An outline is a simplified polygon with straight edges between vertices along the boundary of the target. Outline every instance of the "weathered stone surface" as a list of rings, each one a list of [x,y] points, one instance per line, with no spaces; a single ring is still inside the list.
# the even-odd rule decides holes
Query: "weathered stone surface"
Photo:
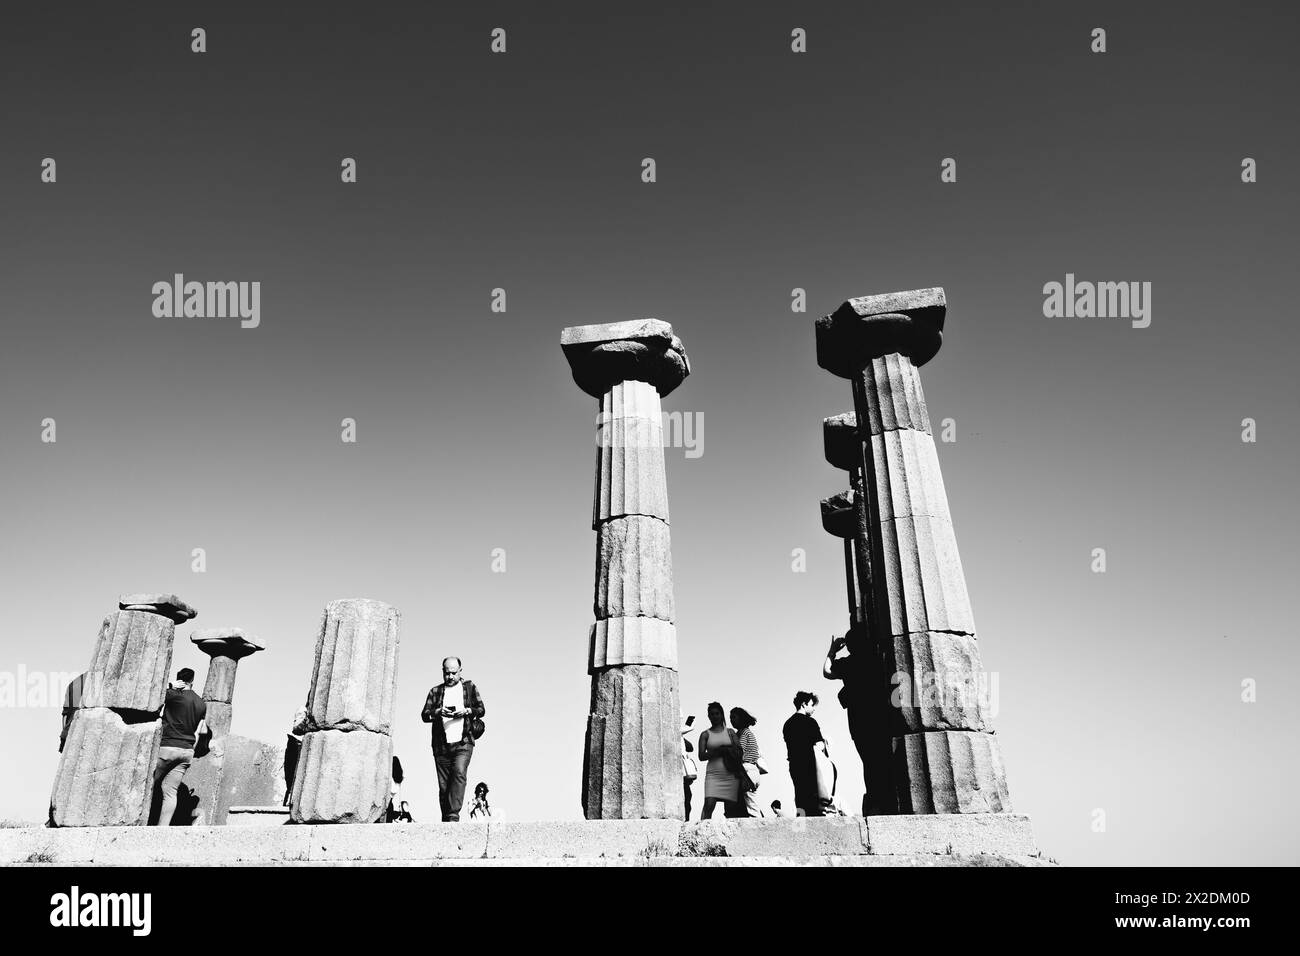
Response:
[[[900,811],[906,813],[1004,813],[1012,810],[998,743],[994,734],[966,731],[943,731],[903,735],[894,739],[894,752]]]
[[[1013,812],[969,815],[948,814],[890,815],[867,817],[864,822],[870,853],[880,855],[911,854],[993,854],[1012,857],[1030,857],[1038,852],[1029,817]]]
[[[891,634],[896,635],[926,631],[948,631],[974,635],[975,629],[962,567],[951,522],[939,517],[914,517],[883,521],[879,526],[879,535],[884,562],[883,577],[888,590]]]
[[[820,501],[823,528],[830,534],[843,539],[849,539],[856,536],[858,529],[858,521],[855,503],[856,499],[852,488]]]
[[[669,521],[669,516],[662,439],[662,411],[658,394],[647,383],[630,381],[616,384],[601,396],[602,403],[601,416],[597,426],[597,448],[593,513],[593,529],[605,521],[630,515],[646,515]]]
[[[685,824],[682,829],[681,841],[683,848],[719,852],[731,857],[743,856],[764,857],[847,855],[867,853],[866,835],[861,817],[826,816],[821,817],[723,819],[703,820]]]
[[[830,464],[837,468],[848,471],[860,468],[862,463],[861,436],[857,428],[855,412],[846,412],[823,419],[823,436],[825,457]]]
[[[222,738],[229,734],[232,722],[233,708],[230,703],[214,700],[208,700],[204,699],[207,706],[205,720],[214,740]]]
[[[644,516],[630,516],[607,521],[598,527],[597,561],[594,612],[597,619],[645,616],[671,621],[675,618],[672,582],[672,568],[669,527],[661,519]]]
[[[932,433],[931,424],[917,365],[905,355],[893,353],[873,359],[862,371],[860,396],[867,404],[861,420],[866,422],[869,433],[875,436],[894,430],[904,429]]]
[[[295,777],[291,806],[294,823],[374,823],[386,809],[391,783],[393,744],[390,735],[363,730],[351,731],[326,730],[309,732],[304,737]]]
[[[171,620],[154,613],[134,610],[120,610],[107,616],[102,623],[84,683],[81,706],[89,708],[105,707],[143,711],[158,711],[164,703],[173,649],[174,625]]]
[[[561,346],[570,364],[575,383],[588,394],[599,398],[614,385],[626,381],[641,381],[651,384],[662,398],[675,389],[690,372],[689,362],[680,339],[673,335],[670,324],[656,320],[633,321],[565,328],[561,336]]]
[[[873,468],[878,497],[879,516],[883,520],[899,517],[935,517],[951,521],[946,492],[939,466],[934,440],[931,435],[916,430],[895,430],[871,437]]]
[[[172,593],[135,593],[120,595],[119,600],[119,608],[123,610],[139,610],[168,617],[175,624],[180,624],[197,617],[197,610]]]
[[[220,627],[198,629],[191,634],[191,641],[202,650],[211,656],[221,656],[239,659],[265,649],[265,644],[239,627],[224,626]]]
[[[921,632],[893,637],[896,690],[899,703],[898,714],[907,732],[946,730],[984,730],[988,728],[987,679],[982,667],[977,642],[973,636],[934,632]]]
[[[307,705],[308,715],[314,729],[347,729],[362,728],[384,734],[389,733],[393,714],[398,657],[400,615],[396,608],[383,602],[366,599],[344,599],[330,602],[325,609],[317,643],[311,690]]]
[[[588,819],[680,818],[684,811],[679,738],[679,684],[676,670],[648,665],[631,665],[604,670],[594,676],[584,769],[583,808]]]
[[[589,672],[593,674],[604,668],[628,664],[648,664],[677,669],[677,643],[675,626],[668,621],[649,617],[617,617],[598,620],[590,629]]]
[[[228,734],[214,740],[209,756],[196,761],[186,776],[184,783],[198,800],[198,815],[195,822],[210,825],[228,824],[228,814],[233,806],[265,805],[278,808],[283,804],[286,788],[284,774],[285,747],[241,736]]]
[[[60,762],[51,797],[54,823],[58,826],[135,826],[143,823],[148,813],[162,722],[156,720],[129,724],[109,708],[84,706],[74,715]]]

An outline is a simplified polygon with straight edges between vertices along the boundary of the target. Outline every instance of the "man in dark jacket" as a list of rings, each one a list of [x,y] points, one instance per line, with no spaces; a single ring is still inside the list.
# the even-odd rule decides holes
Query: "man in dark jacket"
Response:
[[[162,716],[162,732],[154,776],[154,785],[161,788],[162,800],[157,826],[170,826],[177,805],[177,792],[182,779],[194,760],[197,740],[205,731],[206,702],[191,689],[196,674],[189,667],[178,670],[176,681],[167,689]]]
[[[431,689],[422,712],[422,721],[432,724],[432,748],[438,775],[440,808],[443,822],[458,822],[466,787],[467,772],[474,746],[473,724],[485,715],[485,708],[475,685],[461,677],[461,660],[456,657],[447,657],[443,663],[444,682]]]

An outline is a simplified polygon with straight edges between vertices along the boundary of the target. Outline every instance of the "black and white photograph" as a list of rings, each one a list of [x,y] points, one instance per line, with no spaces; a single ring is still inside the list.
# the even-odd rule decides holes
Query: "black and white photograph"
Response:
[[[17,938],[186,938],[205,925],[228,945],[410,939],[461,916],[470,947],[539,920],[532,945],[566,945],[594,929],[709,946],[725,913],[781,899],[759,922],[785,946],[1068,938],[1241,946],[1283,896],[1274,879],[1299,863],[1298,626],[1289,610],[1300,574],[1300,323],[1297,318],[1300,6],[1282,2],[662,2],[143,2],[7,4],[0,16],[0,914]]]

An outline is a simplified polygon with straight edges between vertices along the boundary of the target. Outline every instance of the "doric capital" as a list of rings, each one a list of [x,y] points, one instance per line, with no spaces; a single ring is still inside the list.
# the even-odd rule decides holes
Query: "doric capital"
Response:
[[[908,356],[917,367],[930,360],[939,350],[946,309],[946,297],[942,288],[931,288],[848,299],[831,314],[818,319],[816,323],[816,351],[819,366],[840,377],[851,378],[862,370],[872,359],[897,352]]]
[[[264,649],[264,644],[238,627],[216,627],[199,630],[191,635],[191,641],[212,658],[223,657],[238,660]]]
[[[853,491],[850,489],[820,501],[823,528],[829,533],[839,538],[848,539],[854,538],[858,532],[856,509],[856,498]]]
[[[857,421],[855,412],[846,412],[823,419],[823,430],[825,457],[832,466],[848,471],[862,467],[862,440],[857,428]]]
[[[674,390],[691,371],[682,341],[674,333],[670,324],[656,319],[646,319],[611,323],[569,327],[562,331],[561,344],[577,386],[598,399],[612,387],[624,381],[642,381],[651,384],[662,398]]]

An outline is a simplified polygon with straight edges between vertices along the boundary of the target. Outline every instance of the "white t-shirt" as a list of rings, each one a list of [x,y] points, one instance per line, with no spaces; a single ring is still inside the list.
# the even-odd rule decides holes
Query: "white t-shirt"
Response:
[[[450,707],[458,711],[464,709],[464,690],[462,681],[444,689],[443,703],[444,707]],[[464,718],[449,719],[443,718],[446,743],[453,744],[460,742],[463,734]]]

